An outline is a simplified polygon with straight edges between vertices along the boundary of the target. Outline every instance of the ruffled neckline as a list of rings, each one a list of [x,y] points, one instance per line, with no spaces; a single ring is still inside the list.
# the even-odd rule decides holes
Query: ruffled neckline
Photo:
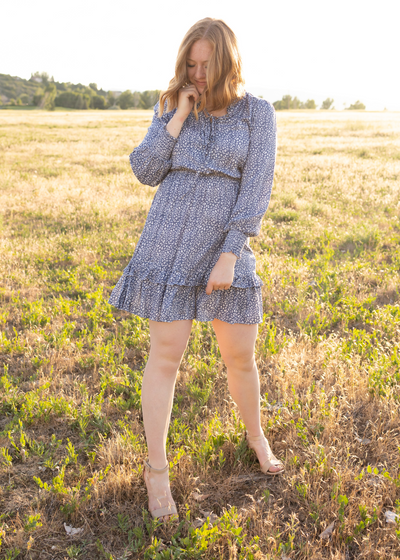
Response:
[[[231,104],[227,107],[227,113],[224,115],[220,116],[216,116],[212,115],[208,118],[204,113],[204,111],[198,114],[201,115],[206,119],[209,120],[211,117],[214,121],[214,119],[219,122],[225,120],[227,120],[234,116],[234,115],[238,110],[241,106],[244,101],[248,98],[249,94],[250,93],[246,91],[244,96],[235,102]]]

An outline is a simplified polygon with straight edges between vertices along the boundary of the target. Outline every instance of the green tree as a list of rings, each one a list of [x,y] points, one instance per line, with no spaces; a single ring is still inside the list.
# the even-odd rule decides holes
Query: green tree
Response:
[[[96,109],[101,109],[101,110],[105,109],[106,105],[106,100],[104,96],[94,95],[91,100],[91,108]]]
[[[97,92],[98,88],[96,83],[90,83],[89,86],[90,88],[96,92]]]
[[[308,99],[304,104],[304,108],[307,109],[316,109],[316,105],[315,100],[311,99]]]
[[[366,108],[366,107],[363,103],[358,100],[353,104],[351,104],[348,108],[347,106],[346,110],[365,110]]]
[[[21,103],[24,105],[28,105],[29,103],[29,98],[28,94],[24,93],[20,96]]]
[[[273,105],[276,110],[288,110],[292,108],[292,97],[289,95],[284,95],[281,100],[274,102]]]
[[[45,85],[43,86],[47,86],[50,81],[54,81],[54,77],[50,78],[47,72],[38,73],[40,72],[34,72],[36,73],[31,73],[31,77],[30,79],[32,82],[34,78],[41,78],[42,82]]]
[[[286,95],[282,97],[282,108],[290,110],[292,102],[292,98],[290,95]]]
[[[141,96],[141,92],[137,91],[134,91],[133,93],[134,101],[134,105],[132,105],[136,108],[140,108],[139,107]]]
[[[90,102],[90,96],[80,93],[76,95],[76,98],[74,108],[83,110],[87,110],[89,106]]]
[[[82,94],[76,94],[75,101],[75,103],[74,108],[78,109],[82,109],[83,107],[83,98]]]
[[[154,106],[157,102],[159,98],[160,92],[160,90],[147,90],[145,91],[140,94],[139,107],[142,109],[149,109],[154,107]]]
[[[41,87],[37,88],[36,92],[33,98],[33,101],[34,105],[40,107],[42,103],[44,96],[44,92],[43,88],[39,88]]]
[[[301,108],[302,103],[301,102],[297,97],[295,97],[291,100],[290,105],[290,109],[297,109]]]
[[[114,95],[110,90],[107,95],[107,108],[109,108],[115,105],[116,101],[116,99]]]
[[[320,109],[323,110],[329,110],[333,104],[334,103],[334,99],[328,98],[327,99],[323,101]]]
[[[130,90],[126,90],[119,96],[116,102],[116,104],[120,106],[121,109],[127,109],[134,106],[134,97],[131,91]]]
[[[51,111],[55,110],[55,101],[57,93],[56,87],[54,83],[48,83],[47,88],[46,86],[45,93],[43,103],[43,109]]]
[[[76,100],[79,94],[75,92],[71,91],[66,91],[61,93],[60,93],[56,98],[55,102],[57,107],[58,106],[68,108],[75,108]]]

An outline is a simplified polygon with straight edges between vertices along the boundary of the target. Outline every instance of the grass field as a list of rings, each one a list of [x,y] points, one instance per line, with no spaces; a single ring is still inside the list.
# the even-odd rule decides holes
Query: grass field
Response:
[[[132,255],[156,189],[138,184],[131,171],[127,155],[143,139],[153,111],[90,112],[5,111],[0,111],[0,328],[0,559],[236,559],[400,559],[400,113],[312,112],[277,113],[279,144],[273,195],[260,236],[251,240],[263,286],[264,320],[258,329],[257,360],[260,375],[263,425],[274,452],[286,463],[285,475],[272,479],[261,474],[254,453],[246,449],[241,420],[227,390],[226,375],[211,324],[195,322],[178,378],[168,445],[173,493],[182,522],[163,527],[149,519],[141,465],[146,453],[140,403],[141,376],[149,350],[148,321],[111,308],[106,300]],[[74,536],[67,535],[66,526],[82,530]],[[321,539],[321,533],[334,523],[331,535]],[[398,515],[397,522],[387,522],[388,511]]]

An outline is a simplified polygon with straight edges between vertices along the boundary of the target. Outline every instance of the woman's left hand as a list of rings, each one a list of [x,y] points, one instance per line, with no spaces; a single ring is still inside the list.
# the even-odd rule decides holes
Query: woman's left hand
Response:
[[[205,290],[207,295],[211,294],[213,290],[222,290],[230,288],[234,277],[234,269],[237,257],[234,253],[230,252],[228,253],[222,253],[212,270]]]

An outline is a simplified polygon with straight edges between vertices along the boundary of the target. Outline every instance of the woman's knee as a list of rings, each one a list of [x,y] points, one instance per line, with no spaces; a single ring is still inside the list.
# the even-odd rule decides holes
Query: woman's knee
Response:
[[[223,358],[226,366],[228,370],[235,371],[249,372],[252,371],[255,365],[255,360],[254,353],[241,353],[231,352]]]
[[[162,347],[163,346],[158,346],[150,349],[148,361],[149,366],[157,368],[160,371],[170,374],[176,374],[179,367],[182,359],[183,353],[180,348],[168,346]]]
[[[217,338],[223,361],[228,368],[243,370],[251,370],[254,366],[255,356],[254,358],[255,345],[258,329],[258,325],[230,324],[217,320],[213,320],[213,325]]]
[[[149,361],[159,369],[168,373],[176,373],[181,361],[186,348],[188,339],[190,334],[192,321],[175,321],[171,323],[157,323],[152,321],[150,325],[150,348]]]

